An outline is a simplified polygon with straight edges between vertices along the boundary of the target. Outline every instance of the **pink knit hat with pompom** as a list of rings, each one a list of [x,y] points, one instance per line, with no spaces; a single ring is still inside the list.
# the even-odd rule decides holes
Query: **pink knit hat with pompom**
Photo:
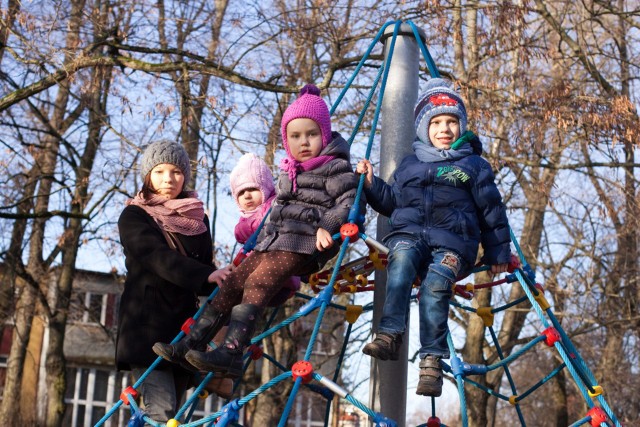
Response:
[[[292,157],[287,139],[286,129],[288,124],[293,120],[300,118],[306,118],[314,120],[319,126],[322,134],[322,148],[325,148],[331,140],[331,121],[328,107],[325,102],[320,96],[320,89],[312,84],[307,84],[302,89],[298,97],[284,112],[281,122],[281,133],[284,147],[289,157]]]
[[[253,153],[246,153],[241,157],[236,165],[231,172],[230,177],[230,184],[233,197],[239,207],[238,198],[239,194],[244,190],[248,188],[255,188],[261,191],[263,200],[262,203],[266,202],[275,192],[275,190],[272,173],[267,164],[263,160]]]

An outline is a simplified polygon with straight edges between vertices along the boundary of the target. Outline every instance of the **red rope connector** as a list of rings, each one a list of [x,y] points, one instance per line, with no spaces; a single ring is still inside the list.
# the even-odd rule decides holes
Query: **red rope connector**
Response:
[[[603,409],[599,407],[593,407],[587,412],[587,416],[591,417],[590,425],[593,427],[597,427],[601,425],[601,423],[603,423],[607,421],[607,416]]]
[[[561,339],[559,332],[553,327],[549,327],[543,331],[542,333],[546,338],[544,343],[550,347],[551,347],[557,342]]]
[[[241,250],[236,256],[233,261],[233,265],[237,267],[238,266],[240,265],[243,260],[248,256]]]
[[[441,420],[437,417],[430,417],[427,422],[426,425],[426,427],[440,427],[441,425]]]
[[[181,331],[185,333],[185,335],[189,334],[190,331],[192,326],[195,322],[195,320],[191,317],[187,319],[186,319],[182,326],[181,327]]]
[[[250,358],[255,361],[256,360],[260,359],[263,355],[263,351],[262,347],[256,344],[253,344],[248,347],[248,351],[251,353]]]
[[[137,400],[139,395],[136,389],[135,390],[132,386],[128,386],[128,387],[124,389],[120,396],[120,399],[125,403],[123,404],[129,405],[129,394],[133,399],[134,401]]]
[[[460,285],[456,284],[454,287],[454,293],[464,298],[469,300],[473,298],[473,292],[468,292],[466,286],[464,285]]]
[[[313,367],[311,363],[307,361],[297,361],[292,367],[292,376],[295,381],[298,377],[302,378],[303,383],[309,383],[313,378]]]
[[[512,273],[521,266],[520,262],[516,255],[512,254],[510,260],[508,264],[507,271],[510,273]]]
[[[352,243],[358,240],[359,229],[357,225],[353,223],[344,223],[340,229],[340,234],[343,241],[347,237],[349,237],[349,243]]]

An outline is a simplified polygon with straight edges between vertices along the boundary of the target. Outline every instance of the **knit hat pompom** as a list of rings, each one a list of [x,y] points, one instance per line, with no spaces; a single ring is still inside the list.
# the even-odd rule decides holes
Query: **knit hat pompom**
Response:
[[[316,86],[312,84],[307,84],[302,88],[298,97],[284,112],[281,122],[281,133],[283,144],[288,156],[292,157],[288,143],[286,130],[289,123],[293,120],[300,118],[306,118],[314,120],[320,128],[322,136],[322,148],[326,147],[331,140],[331,121],[328,107],[324,100],[320,96],[320,89]]]
[[[275,189],[272,174],[266,162],[253,153],[246,153],[241,157],[236,165],[231,172],[230,179],[231,191],[235,201],[239,208],[238,197],[242,191],[249,188],[257,188],[262,194],[262,203],[266,202],[275,193]]]
[[[308,94],[312,95],[319,96],[321,92],[319,88],[313,84],[306,84],[301,90],[299,94],[299,96],[304,96],[302,95]]]
[[[414,116],[415,120],[416,135],[424,144],[433,145],[429,138],[429,126],[432,118],[438,115],[445,114],[450,114],[455,116],[459,119],[460,125],[460,135],[465,134],[467,127],[467,114],[464,102],[457,91],[454,88],[452,82],[441,78],[432,78],[427,82],[426,89],[420,97],[416,105]]]
[[[182,145],[177,142],[169,140],[159,140],[151,143],[145,148],[141,161],[140,168],[142,179],[146,178],[147,174],[156,166],[160,164],[172,164],[180,168],[184,176],[184,180],[183,189],[189,184],[191,177],[190,159],[186,151]]]

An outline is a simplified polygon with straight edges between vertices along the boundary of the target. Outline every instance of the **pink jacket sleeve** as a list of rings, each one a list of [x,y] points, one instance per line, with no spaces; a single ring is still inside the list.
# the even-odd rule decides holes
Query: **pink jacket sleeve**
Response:
[[[258,228],[263,218],[269,210],[274,197],[271,197],[267,202],[262,204],[251,216],[245,217],[241,217],[234,230],[235,237],[238,243],[244,244],[249,238]]]

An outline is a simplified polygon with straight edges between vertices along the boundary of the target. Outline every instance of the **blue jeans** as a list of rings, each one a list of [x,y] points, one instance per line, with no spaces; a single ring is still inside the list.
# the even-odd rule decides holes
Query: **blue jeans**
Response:
[[[145,379],[138,390],[142,398],[141,407],[146,412],[149,417],[158,422],[165,423],[174,417],[178,410],[184,394],[188,387],[190,381],[193,374],[175,365],[161,368],[156,367]],[[131,372],[135,382],[137,381],[148,368],[144,367],[133,366]]]
[[[459,255],[449,250],[431,247],[423,240],[407,234],[395,236],[389,239],[387,245],[390,249],[387,270],[386,296],[378,331],[390,334],[404,334],[408,317],[411,292],[416,275],[422,278],[419,295],[420,340],[421,346],[419,353],[421,358],[431,355],[449,358],[449,352],[447,342],[449,301],[452,295],[452,288],[456,278],[466,267],[465,263]]]

